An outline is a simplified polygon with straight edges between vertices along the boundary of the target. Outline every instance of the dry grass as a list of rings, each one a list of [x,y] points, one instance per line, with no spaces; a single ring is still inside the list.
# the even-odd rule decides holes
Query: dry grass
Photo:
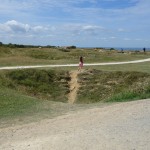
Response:
[[[92,103],[99,102],[104,101],[102,102],[109,101],[127,101],[135,99],[149,98],[150,96],[150,74],[146,73],[138,72],[128,72],[114,71],[112,72],[96,70],[88,70],[83,73],[80,74],[79,78],[79,82],[81,86],[79,90],[78,96],[77,103]]]
[[[87,50],[77,49],[73,49],[67,50],[63,49],[51,48],[41,48],[43,49],[35,48],[6,48],[0,47],[0,66],[6,66],[25,65],[30,65],[49,64],[63,64],[74,63],[78,63],[80,55],[81,56],[83,56],[86,63],[103,62],[125,61],[130,60],[135,60],[149,58],[150,56],[150,52],[147,52],[146,54],[142,52],[137,53],[135,52],[129,53],[131,52],[119,53],[116,51],[107,51],[109,50],[101,51],[98,50],[96,51],[92,49]]]
[[[0,71],[0,117],[1,125],[4,126],[9,122],[11,123],[17,120],[19,120],[15,122],[23,122],[22,118],[28,118],[27,121],[28,122],[37,120],[41,118],[48,118],[62,114],[72,110],[76,110],[82,108],[86,108],[91,106],[98,105],[97,103],[92,105],[84,105],[87,103],[92,103],[104,101],[125,101],[133,99],[150,97],[150,82],[149,78],[150,74],[149,61],[144,63],[120,65],[102,66],[84,67],[89,70],[80,75],[80,90],[78,94],[78,99],[77,103],[83,103],[83,105],[79,104],[70,105],[62,102],[67,102],[67,95],[69,91],[68,82],[69,76],[67,71],[74,70],[78,68],[72,67],[56,68],[53,70],[48,68],[42,69],[27,70],[13,71]],[[133,60],[144,59],[150,57],[150,51],[145,54],[142,52],[138,53],[134,52],[131,53],[127,52],[123,53],[119,53],[116,51],[107,51],[74,49],[70,50],[59,49],[49,48],[40,49],[36,48],[14,48],[4,48],[0,47],[0,66],[17,66],[24,65],[59,64],[78,63],[80,54],[84,57],[85,63],[104,62],[124,61]],[[52,79],[52,82],[48,82],[47,78],[48,79]],[[52,74],[52,76],[48,78],[48,74]],[[35,79],[39,76],[38,80]],[[122,72],[115,72],[120,71]]]

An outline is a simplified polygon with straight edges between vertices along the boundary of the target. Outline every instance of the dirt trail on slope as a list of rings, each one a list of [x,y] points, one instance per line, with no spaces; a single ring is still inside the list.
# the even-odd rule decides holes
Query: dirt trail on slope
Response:
[[[70,92],[68,95],[68,101],[71,105],[72,104],[76,101],[77,93],[79,89],[80,86],[78,82],[78,76],[79,72],[77,71],[71,71],[70,73],[71,81],[69,82]]]

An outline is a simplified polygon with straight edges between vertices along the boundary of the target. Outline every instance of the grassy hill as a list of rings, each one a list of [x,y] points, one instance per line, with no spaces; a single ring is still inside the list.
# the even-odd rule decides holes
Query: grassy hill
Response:
[[[70,81],[69,71],[53,70],[47,70],[27,69],[24,70],[4,71],[0,73],[0,118],[15,116],[34,114],[40,111],[39,110],[43,111],[47,111],[53,110],[49,102],[52,102],[59,105],[60,102],[66,104],[67,104],[68,100],[68,95],[70,91],[68,82]],[[80,73],[78,81],[80,85],[79,92],[78,90],[76,104],[84,104],[101,102],[126,101],[138,99],[149,98],[150,96],[150,74],[146,73],[138,72],[126,72],[116,71],[112,72],[96,70],[90,69],[92,70],[86,70],[82,73]],[[37,108],[41,105],[40,109]],[[45,104],[47,105],[45,108]]]
[[[116,102],[127,101],[146,98],[150,98],[150,62],[144,62],[146,63],[107,66],[98,66],[84,67],[85,71],[81,72],[78,77],[78,81],[80,85],[77,95],[76,105],[68,105],[68,96],[70,89],[68,82],[71,80],[69,73],[70,70],[75,70],[78,68],[68,67],[51,69],[47,68],[43,69],[29,69],[5,71],[1,70],[0,73],[0,127],[4,126],[7,124],[14,124],[14,122],[29,122],[38,120],[41,118],[49,118],[74,110],[90,107],[94,105],[99,106],[99,103],[110,102]],[[78,63],[79,56],[82,55],[86,63],[102,62],[123,61],[150,58],[150,53],[136,52],[130,52],[120,53],[116,51],[100,50],[88,49],[90,50],[72,49],[67,50],[58,48],[16,48],[0,47],[0,66],[30,65],[45,64],[57,64]]]
[[[14,48],[4,47],[0,47],[0,66],[7,66],[26,65],[30,65],[49,64],[63,64],[74,63],[78,63],[80,55],[81,56],[83,56],[86,63],[103,62],[121,61],[134,60],[149,58],[150,56],[150,52],[142,53],[144,52],[131,52],[127,51],[124,53],[120,53],[117,51],[113,51],[100,49],[94,50],[96,49],[87,49],[89,50],[83,49],[71,49],[67,50],[62,48],[40,48],[42,49],[36,48]]]
[[[63,71],[45,70],[27,69],[25,70],[20,70],[10,71],[6,71],[0,74],[0,80],[1,86],[2,86],[16,90],[28,95],[42,99],[46,99],[48,100],[65,102],[67,101],[66,99],[66,95],[69,91],[68,82],[70,79],[68,72]]]
[[[92,69],[80,74],[79,79],[80,84],[81,86],[78,94],[78,98],[77,103],[87,103],[102,102],[100,101],[107,102],[120,102],[138,99],[149,98],[150,96],[150,74],[146,73],[138,72],[124,72],[118,71],[110,72],[106,71],[94,70]]]

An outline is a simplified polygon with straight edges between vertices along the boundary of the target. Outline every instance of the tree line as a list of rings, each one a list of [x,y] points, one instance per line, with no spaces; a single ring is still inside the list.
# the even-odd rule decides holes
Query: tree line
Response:
[[[41,47],[50,48],[54,48],[57,46],[46,45],[48,46],[35,45],[31,45],[17,44],[8,43],[10,44],[4,44],[1,42],[0,41],[0,46],[14,48],[43,48]]]

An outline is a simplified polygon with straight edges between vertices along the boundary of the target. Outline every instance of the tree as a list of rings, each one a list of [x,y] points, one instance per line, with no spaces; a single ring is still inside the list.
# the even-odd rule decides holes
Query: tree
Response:
[[[15,45],[11,43],[10,44],[9,42],[8,47],[13,48],[15,47]]]
[[[0,42],[0,46],[4,45],[2,44],[4,43]]]
[[[116,50],[114,48],[110,48],[110,50]]]
[[[76,46],[69,46],[66,48],[71,49],[76,49]]]

